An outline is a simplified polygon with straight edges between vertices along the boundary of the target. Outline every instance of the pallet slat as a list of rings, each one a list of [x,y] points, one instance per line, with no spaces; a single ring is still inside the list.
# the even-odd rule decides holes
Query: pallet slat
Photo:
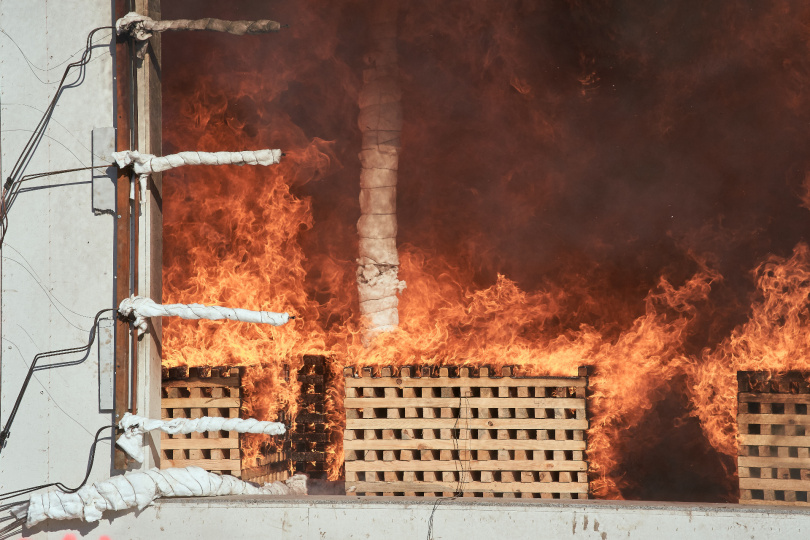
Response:
[[[497,429],[515,430],[541,429],[583,430],[588,428],[588,421],[584,419],[480,419],[433,419],[417,418],[389,419],[373,418],[371,419],[347,419],[346,429],[443,429],[447,428],[454,429],[494,429],[497,422]]]
[[[462,485],[464,490],[469,492],[524,493],[578,493],[587,494],[589,487],[587,483],[540,482],[531,483],[515,482],[469,482]],[[352,489],[359,493],[378,492],[441,492],[454,493],[459,486],[458,482],[398,482],[394,485],[389,482],[352,482],[346,481],[347,490]]]
[[[567,440],[563,441],[551,440],[521,440],[491,439],[467,440],[460,442],[449,439],[434,439],[427,443],[424,439],[400,440],[378,440],[361,439],[357,440],[344,440],[344,449],[351,450],[364,450],[372,448],[376,450],[399,450],[403,449],[432,450],[554,450],[558,451],[573,450],[584,451],[587,443],[583,440]]]
[[[775,403],[800,403],[805,404],[810,402],[810,394],[768,394],[742,393],[739,396],[739,402]]]
[[[524,460],[494,461],[489,460],[481,461],[466,461],[455,460],[451,461],[400,461],[378,462],[354,461],[345,463],[347,471],[361,472],[368,471],[424,471],[428,470],[441,471],[492,471],[506,470],[511,471],[564,471],[583,472],[587,471],[587,463],[583,461]]]
[[[164,408],[174,408],[178,409],[183,408],[239,408],[241,405],[241,398],[237,397],[207,398],[166,398],[162,400],[161,406]]]
[[[533,378],[529,379],[515,378],[505,378],[501,379],[464,377],[456,378],[431,378],[427,377],[411,378],[380,377],[380,378],[361,377],[357,378],[347,378],[345,382],[347,388],[362,388],[366,387],[385,388],[395,387],[402,388],[406,387],[427,388],[462,387],[551,387],[555,388],[563,386],[585,388],[585,381],[579,378]],[[531,384],[526,383],[530,380]]]
[[[239,438],[222,438],[178,439],[166,438],[161,440],[161,448],[166,450],[183,449],[213,449],[217,448],[222,449],[240,449]]]
[[[585,399],[577,398],[469,398],[400,398],[395,401],[397,407],[458,408],[462,407],[477,408],[550,408],[585,409]],[[361,398],[347,397],[344,402],[345,408],[394,408],[394,402],[388,398]]]
[[[752,467],[761,468],[791,468],[810,469],[810,458],[788,458],[766,457],[738,456],[738,466],[748,468]]]
[[[213,471],[241,471],[241,459],[219,459],[215,460],[209,459],[177,459],[175,460],[163,460],[161,463],[161,468],[182,467],[194,466]],[[238,477],[238,474],[233,475]]]

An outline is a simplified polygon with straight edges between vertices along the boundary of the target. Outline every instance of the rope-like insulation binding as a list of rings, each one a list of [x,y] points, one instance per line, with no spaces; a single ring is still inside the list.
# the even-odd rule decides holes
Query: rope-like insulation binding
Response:
[[[147,431],[160,430],[169,434],[187,434],[195,432],[218,431],[235,431],[239,433],[245,433],[275,435],[283,435],[286,431],[285,425],[277,422],[261,421],[254,419],[229,418],[219,417],[183,418],[176,418],[169,420],[157,420],[131,414],[126,412],[117,425],[124,431],[115,443],[139,463],[143,462],[144,435]]]
[[[242,20],[230,21],[212,18],[206,18],[193,20],[185,19],[156,21],[147,16],[131,12],[118,20],[115,25],[117,34],[128,34],[136,40],[141,42],[138,52],[138,57],[143,59],[146,48],[146,41],[156,32],[171,30],[199,31],[203,30],[223,32],[235,35],[251,35],[278,32],[282,27],[280,23],[270,20],[246,21]]]
[[[77,493],[66,493],[59,491],[49,491],[32,495],[29,501],[11,508],[12,515],[18,519],[26,518],[26,526],[30,527],[48,519],[81,519],[87,522],[95,522],[101,519],[103,512],[123,510],[136,507],[141,511],[158,497],[195,497],[237,495],[306,495],[306,475],[296,475],[283,482],[268,483],[261,486],[243,481],[231,476],[216,474],[191,466],[186,468],[152,469],[144,471],[134,471],[83,487]]]
[[[229,152],[208,152],[186,151],[165,156],[155,156],[151,154],[142,154],[136,150],[130,150],[112,153],[112,157],[120,169],[130,166],[137,175],[141,188],[141,201],[145,200],[146,180],[150,174],[164,171],[174,168],[187,165],[256,165],[267,166],[279,163],[283,154],[280,149],[262,149],[264,150]],[[131,197],[133,199],[135,186],[133,182]]]
[[[279,149],[262,149],[264,150],[229,152],[203,152],[189,151],[163,156],[156,156],[149,154],[142,154],[136,150],[131,150],[113,153],[112,156],[120,169],[132,165],[134,173],[142,176],[186,165],[258,165],[267,166],[279,163],[283,152]]]
[[[360,312],[363,322],[362,343],[368,347],[378,334],[396,329],[399,323],[398,296],[406,288],[406,283],[399,279],[399,260],[397,250],[396,192],[402,124],[402,112],[397,49],[397,32],[398,4],[393,0],[374,2],[370,26],[371,46],[365,57],[367,68],[363,70],[363,82],[358,98],[359,108],[358,123],[362,136],[359,157],[361,168],[359,197],[361,216],[357,223],[359,256],[356,272]]]
[[[127,318],[134,318],[133,324],[138,328],[140,334],[146,333],[148,329],[147,317],[160,317],[175,316],[186,319],[200,319],[217,320],[226,319],[245,322],[267,324],[278,326],[286,324],[291,318],[289,314],[264,311],[256,311],[218,306],[208,306],[200,304],[158,304],[151,299],[134,295],[123,300],[119,306],[118,311],[121,316]]]

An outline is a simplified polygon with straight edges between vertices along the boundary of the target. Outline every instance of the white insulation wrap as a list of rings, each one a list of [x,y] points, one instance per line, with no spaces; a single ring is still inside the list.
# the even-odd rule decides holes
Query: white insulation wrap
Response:
[[[263,150],[232,152],[203,152],[189,151],[163,156],[156,156],[149,154],[142,154],[136,150],[131,150],[113,153],[112,156],[120,169],[132,165],[134,172],[139,175],[144,176],[182,166],[189,165],[258,165],[267,166],[279,163],[282,153],[281,149],[265,149]]]
[[[160,497],[196,497],[238,495],[306,495],[306,475],[296,475],[283,482],[268,483],[261,486],[243,481],[231,476],[223,476],[192,466],[187,468],[152,469],[145,471],[134,471],[83,487],[77,493],[66,493],[59,491],[49,491],[32,495],[28,501],[11,509],[11,513],[18,519],[25,517],[26,525],[30,527],[48,519],[80,519],[87,522],[97,522],[105,511],[118,511],[136,507],[141,510]]]
[[[239,433],[245,433],[274,435],[282,435],[287,431],[284,424],[276,422],[261,421],[254,419],[226,418],[222,417],[176,418],[169,420],[156,420],[125,413],[117,426],[125,431],[115,443],[139,463],[143,462],[144,435],[147,431],[160,430],[169,434],[186,434],[194,432],[219,431],[235,431]]]
[[[119,35],[127,33],[139,40],[146,40],[150,38],[153,32],[161,32],[169,30],[178,30],[195,31],[204,30],[224,32],[236,35],[259,34],[278,31],[282,28],[280,23],[270,20],[257,20],[253,21],[239,20],[225,20],[212,18],[165,20],[154,20],[147,16],[131,12],[116,21],[116,31]]]
[[[401,94],[397,61],[397,29],[398,3],[392,0],[374,3],[371,25],[371,49],[365,56],[368,66],[363,73],[363,83],[359,96],[359,111],[358,124],[362,134],[362,149],[359,156],[361,166],[360,187],[360,202],[361,216],[357,225],[359,240],[359,255],[356,276],[361,313],[364,321],[363,343],[368,346],[379,333],[392,330],[398,326],[398,295],[406,286],[405,282],[398,279],[399,261],[397,251],[396,187],[402,120]]]
[[[218,306],[207,306],[200,304],[158,304],[149,298],[134,296],[124,299],[119,306],[118,311],[121,316],[126,317],[134,316],[134,324],[142,334],[148,331],[148,325],[146,319],[150,317],[160,317],[175,316],[186,319],[202,319],[215,320],[226,319],[245,322],[268,324],[275,326],[285,325],[291,318],[288,313],[279,313],[263,311],[256,311]]]
[[[131,165],[138,176],[137,180],[140,184],[141,194],[141,201],[146,200],[146,192],[147,180],[150,174],[164,171],[186,165],[258,165],[267,166],[279,163],[282,153],[280,149],[263,149],[265,150],[230,152],[205,152],[187,151],[160,157],[149,154],[142,154],[136,150],[131,150],[111,153],[118,167],[122,169]],[[135,182],[133,182],[131,198],[134,199]]]
[[[257,20],[253,21],[235,20],[230,21],[212,18],[207,18],[192,20],[187,19],[169,20],[160,20],[156,21],[147,16],[131,12],[116,21],[116,30],[118,35],[127,33],[136,40],[142,42],[137,51],[138,58],[144,58],[146,50],[147,40],[156,32],[161,32],[169,30],[179,30],[194,31],[205,30],[223,32],[236,35],[255,34],[261,34],[280,31],[281,26],[278,22],[270,20]]]

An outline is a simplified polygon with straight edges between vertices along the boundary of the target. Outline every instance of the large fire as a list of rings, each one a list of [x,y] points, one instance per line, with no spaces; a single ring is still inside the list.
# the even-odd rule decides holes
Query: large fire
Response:
[[[198,33],[163,36],[164,151],[283,148],[283,164],[270,168],[181,168],[164,175],[164,301],[209,303],[295,313],[296,323],[278,328],[237,323],[165,321],[163,350],[165,365],[256,365],[246,386],[248,414],[269,419],[295,404],[296,385],[285,381],[283,365],[297,369],[302,354],[321,353],[332,356],[335,386],[330,389],[334,435],[329,455],[330,477],[341,475],[341,374],[343,365],[452,364],[518,365],[522,374],[574,375],[579,365],[595,366],[588,453],[598,497],[717,501],[735,501],[736,369],[810,369],[810,251],[805,243],[808,162],[803,135],[810,121],[808,33],[810,6],[800,2],[647,3],[612,0],[589,2],[401,1],[399,41],[403,118],[398,194],[400,277],[408,283],[400,301],[400,327],[366,348],[361,344],[355,278],[359,181],[357,112],[370,3],[358,0],[223,3],[197,0],[176,0],[163,5],[163,17],[269,18],[291,25],[277,35],[237,37]]]

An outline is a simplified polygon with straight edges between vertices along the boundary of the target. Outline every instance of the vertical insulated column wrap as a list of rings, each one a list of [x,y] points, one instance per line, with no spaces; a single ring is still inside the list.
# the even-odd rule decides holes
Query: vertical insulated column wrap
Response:
[[[363,73],[363,84],[359,97],[359,113],[358,122],[362,135],[360,193],[361,216],[358,222],[359,248],[357,279],[361,314],[364,320],[364,344],[369,345],[375,336],[398,326],[398,295],[405,287],[405,282],[398,280],[399,261],[397,253],[396,186],[402,122],[401,95],[398,78],[397,53],[397,23],[398,1],[372,3],[369,53],[365,57],[367,67]]]

